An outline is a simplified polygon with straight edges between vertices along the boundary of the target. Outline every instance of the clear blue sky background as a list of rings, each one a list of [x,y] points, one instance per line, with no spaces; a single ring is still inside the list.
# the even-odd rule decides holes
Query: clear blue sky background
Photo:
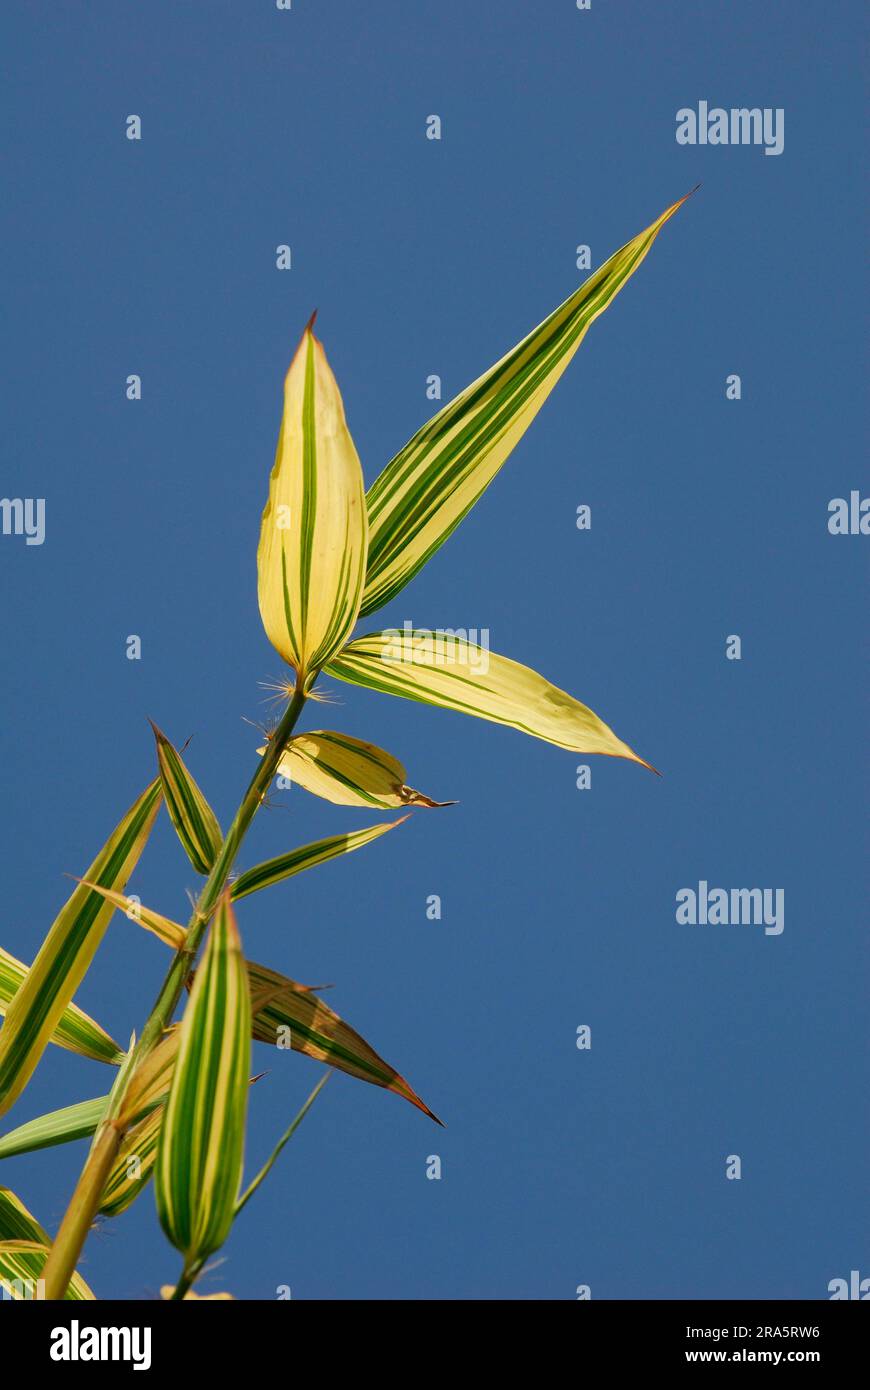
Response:
[[[284,1284],[299,1298],[569,1298],[585,1282],[595,1298],[826,1298],[828,1280],[870,1268],[863,1203],[866,1010],[863,1003],[862,587],[868,539],[827,534],[827,501],[862,486],[858,2],[604,3],[501,3],[299,0],[284,14],[269,0],[191,5],[99,2],[5,7],[7,363],[3,495],[46,498],[48,536],[40,549],[3,537],[3,945],[30,959],[70,888],[155,767],[148,715],[189,748],[189,764],[226,824],[254,765],[264,680],[281,672],[257,615],[255,549],[277,432],[283,372],[314,306],[369,482],[432,410],[424,380],[440,373],[446,400],[511,346],[579,283],[574,247],[588,242],[595,266],[701,179],[703,185],[602,320],[491,490],[426,571],[365,629],[400,624],[489,628],[492,648],[531,665],[588,703],[664,774],[594,758],[592,790],[575,789],[578,756],[484,723],[328,682],[343,703],[308,718],[378,742],[405,760],[412,784],[459,806],[416,816],[392,837],[244,903],[239,919],[248,953],[306,982],[335,981],[329,1001],[411,1080],[448,1126],[444,1131],[389,1093],[336,1076],[238,1227],[205,1287],[268,1300]],[[160,944],[117,916],[77,999],[122,1040],[142,1024],[166,965]],[[180,1267],[158,1228],[151,1193],[89,1242],[83,1270],[100,1296],[151,1297]],[[676,145],[674,112],[699,102],[785,108],[785,152]],[[675,892],[698,884],[785,888],[785,931],[676,925]],[[257,1049],[248,1156],[253,1170],[321,1071],[299,1055]],[[241,864],[372,819],[294,791],[256,821]],[[54,1230],[84,1156],[83,1144],[3,1163],[0,1176]],[[53,1048],[3,1128],[107,1088],[107,1070]],[[164,815],[130,888],[158,910],[181,916],[196,880]],[[142,374],[143,401],[125,400],[127,374]],[[293,271],[275,270],[277,244],[292,245]],[[725,377],[742,375],[743,400],[725,401]],[[124,138],[127,114],[142,116],[142,143]],[[726,1155],[742,1156],[743,1180],[725,1181]],[[423,136],[429,113],[444,121],[440,144]],[[727,635],[742,636],[742,661],[725,660]],[[592,505],[592,531],[576,531],[578,504]],[[592,1026],[592,1051],[576,1050],[577,1025]],[[430,893],[444,900],[440,924],[424,915]],[[142,661],[124,656],[129,633],[142,636]],[[443,1180],[425,1179],[428,1155],[441,1155]]]

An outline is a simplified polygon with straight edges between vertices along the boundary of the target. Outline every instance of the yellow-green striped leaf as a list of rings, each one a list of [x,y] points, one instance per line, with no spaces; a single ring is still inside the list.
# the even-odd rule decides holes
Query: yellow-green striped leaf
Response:
[[[0,1287],[3,1291],[3,1296],[18,1301],[41,1300],[40,1282],[49,1252],[48,1236],[44,1242],[28,1241],[0,1241]],[[95,1296],[80,1274],[76,1272],[70,1280],[64,1299],[68,1301],[92,1301]]]
[[[364,583],[367,543],[367,520],[361,468],[346,422],[340,393],[322,347],[312,332],[313,319],[306,329],[285,380],[283,416],[258,548],[258,590],[260,611],[268,638],[305,684],[347,639],[356,619]]]
[[[127,1053],[123,1054],[110,1094],[74,1104],[40,1116],[22,1125],[0,1138],[0,1158],[7,1157],[93,1136],[110,1109],[113,1094],[124,1085],[133,1061],[134,1033]]]
[[[180,1030],[179,1049],[159,1140],[155,1172],[155,1193],[160,1221],[169,1239],[184,1255],[186,1269],[220,1247],[229,1232],[241,1181],[251,1048],[251,1016],[249,986],[241,945],[229,897],[225,893],[213,921],[202,965],[197,971]]]
[[[218,1292],[211,1294],[198,1294],[192,1287],[184,1293],[182,1301],[234,1301],[235,1296],[228,1292]],[[167,1284],[160,1287],[161,1300],[168,1301],[174,1297],[176,1286]]]
[[[379,824],[362,830],[325,838],[266,861],[242,873],[231,885],[231,895],[234,901],[252,893],[331,859],[353,851],[376,839],[404,822],[409,817],[405,816],[393,821]]]
[[[152,1174],[165,1113],[165,1096],[155,1103],[150,1111],[127,1130],[106,1182],[99,1210],[104,1215],[115,1217],[126,1210],[139,1196]],[[252,1008],[256,1007],[254,994],[252,990]]]
[[[43,1115],[25,1123],[0,1138],[0,1159],[17,1155],[92,1136],[104,1114],[109,1100],[108,1094],[93,1099],[83,1101]]]
[[[295,737],[289,742],[278,766],[278,774],[332,803],[364,808],[393,809],[411,806],[439,807],[455,803],[436,801],[406,785],[406,769],[395,757],[373,744],[334,731],[312,731]],[[267,750],[263,747],[257,750],[261,755]]]
[[[43,1240],[45,1233],[39,1224],[12,1190],[6,1187],[0,1187],[0,1240]]]
[[[375,611],[400,591],[451,534],[491,482],[536,415],[571,360],[591,323],[603,312],[643,260],[663,225],[686,199],[681,199],[613,256],[521,342],[423,426],[385,468],[367,492],[369,539],[366,581],[359,617]]]
[[[177,950],[183,946],[186,938],[186,929],[179,924],[145,907],[139,900],[97,885],[81,880],[132,921],[150,931],[166,944]]]
[[[151,721],[157,744],[158,760],[167,808],[182,845],[194,869],[203,876],[210,872],[222,844],[222,834],[216,817],[178,752],[156,725]]]
[[[101,1214],[112,1217],[119,1215],[133,1203],[149,1180],[155,1163],[158,1143],[164,1117],[164,1107],[161,1103],[148,1115],[127,1131],[106,1182],[99,1209]]]
[[[97,893],[79,884],[58,915],[25,978],[8,1007],[5,1022],[0,1032],[0,1114],[5,1113],[22,1092],[96,953],[114,908]],[[156,779],[132,805],[84,876],[91,882],[116,889],[123,889],[142,852],[161,801],[161,785]]]
[[[50,1038],[51,1042],[66,1049],[101,1062],[118,1064],[124,1056],[123,1051],[101,1026],[74,1004],[69,1004],[61,1016],[55,1029]],[[0,1017],[4,1016],[12,999],[28,973],[28,967],[0,947]]]
[[[5,1296],[20,1300],[35,1299],[40,1296],[37,1283],[41,1276],[50,1243],[49,1236],[16,1195],[7,1187],[0,1187],[0,1286]],[[73,1301],[94,1299],[94,1295],[79,1274],[74,1273],[64,1298]]]
[[[409,631],[388,630],[362,637],[349,644],[329,665],[329,673],[349,682],[506,725],[568,750],[626,758],[651,768],[599,718],[594,712],[529,668],[484,649],[452,633],[424,629]]]
[[[182,1025],[174,1024],[167,1029],[163,1036],[135,1069],[127,1087],[120,1110],[120,1123],[125,1126],[134,1124],[166,1097],[171,1086],[178,1055]]]
[[[289,1046],[316,1060],[324,1062],[350,1075],[391,1091],[407,1100],[437,1122],[441,1123],[400,1074],[380,1057],[358,1033],[329,1008],[314,991],[268,968],[249,961],[248,970],[252,991],[259,989],[269,992],[267,1001],[256,1010],[253,1020],[253,1036],[255,1040],[283,1047]]]

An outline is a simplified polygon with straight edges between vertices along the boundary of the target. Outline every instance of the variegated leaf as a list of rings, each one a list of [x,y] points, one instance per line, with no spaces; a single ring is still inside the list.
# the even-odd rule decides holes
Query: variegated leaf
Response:
[[[387,810],[405,807],[440,807],[454,803],[436,801],[406,785],[406,769],[395,757],[373,744],[333,731],[312,731],[295,737],[289,742],[278,766],[278,773],[295,784],[335,804]],[[263,747],[257,750],[261,755],[267,750]]]
[[[441,1123],[400,1074],[380,1057],[360,1035],[323,1002],[317,993],[268,968],[249,961],[248,970],[252,989],[273,990],[269,1000],[256,1010],[253,1021],[253,1035],[255,1040],[276,1045],[289,1046],[316,1060],[322,1061],[350,1075],[389,1090],[407,1100],[437,1122]]]
[[[89,887],[99,894],[130,920],[153,933],[166,944],[177,950],[183,946],[186,938],[186,929],[181,925],[143,906],[138,898],[133,898],[82,880]]]
[[[79,884],[56,919],[25,978],[8,1007],[5,1023],[0,1031],[0,1115],[8,1110],[23,1090],[81,982],[99,946],[113,909],[98,893]],[[89,881],[122,891],[143,850],[160,804],[161,787],[158,779],[150,785],[127,812],[85,875]]]
[[[133,1203],[147,1183],[153,1171],[165,1110],[161,1102],[147,1115],[127,1131],[111,1169],[104,1188],[99,1210],[101,1214],[112,1217],[119,1215]]]
[[[159,1219],[169,1239],[185,1256],[185,1270],[221,1246],[230,1228],[241,1182],[251,1050],[251,1016],[249,986],[241,945],[229,897],[225,893],[213,921],[202,965],[197,971],[180,1030],[179,1049],[160,1134],[155,1171],[155,1190]]]
[[[117,1065],[124,1056],[123,1051],[98,1023],[74,1004],[69,1004],[63,1012],[49,1041],[66,1049],[98,1061]],[[27,975],[29,967],[0,947],[0,1016],[5,1015],[12,999]]]
[[[604,311],[643,260],[661,228],[686,199],[681,199],[601,266],[570,297],[505,356],[430,419],[385,467],[368,491],[369,540],[366,582],[359,616],[365,616],[379,608],[400,591],[452,533],[491,482],[536,415],[571,360],[591,323]]]
[[[17,1127],[0,1138],[0,1159],[17,1155],[92,1136],[95,1132],[106,1110],[109,1096],[104,1095],[93,1099],[80,1102],[40,1116]]]
[[[137,1066],[131,1077],[119,1109],[119,1119],[123,1127],[134,1124],[166,1098],[171,1086],[179,1050],[182,1024],[173,1024],[166,1031],[160,1040]]]
[[[242,873],[231,885],[231,894],[234,901],[319,864],[362,847],[404,822],[406,816],[393,821],[372,826],[362,830],[325,838],[264,862]]]
[[[3,1296],[17,1300],[35,1300],[41,1296],[38,1282],[41,1277],[50,1244],[50,1237],[10,1188],[0,1187],[0,1287],[3,1291]],[[79,1274],[74,1273],[64,1298],[70,1301],[92,1300],[95,1296]]]
[[[47,1235],[45,1242],[29,1241],[0,1241],[0,1287],[3,1291],[3,1296],[18,1301],[37,1301],[41,1299],[40,1284],[50,1247]],[[67,1301],[92,1301],[95,1296],[80,1274],[76,1272],[71,1279],[64,1297]]]
[[[221,846],[223,837],[217,820],[206,799],[184,763],[179,753],[161,731],[151,722],[157,745],[158,760],[167,808],[182,845],[194,869],[203,876],[210,872]]]
[[[405,632],[390,630],[361,637],[348,645],[329,666],[329,673],[354,684],[471,715],[516,729],[568,750],[625,758],[651,767],[612,731],[594,712],[526,666],[477,646],[454,633],[424,629]]]
[[[322,347],[309,324],[285,379],[283,416],[266,508],[263,514],[258,556],[258,589],[260,610],[267,636],[284,659],[294,668],[301,683],[306,684],[347,638],[357,617],[364,579],[367,547],[367,522],[361,466],[346,423],[340,392]]]

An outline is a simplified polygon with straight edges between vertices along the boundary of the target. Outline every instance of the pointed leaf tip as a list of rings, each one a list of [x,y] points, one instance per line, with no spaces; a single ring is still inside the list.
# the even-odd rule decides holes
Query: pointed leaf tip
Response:
[[[156,739],[159,769],[168,811],[183,847],[194,869],[202,875],[207,875],[215,862],[222,843],[222,833],[217,819],[195,780],[188,770],[178,750],[154,723],[150,721]]]
[[[408,1101],[438,1124],[443,1124],[412,1088],[402,1075],[386,1062],[354,1028],[333,1010],[310,988],[264,966],[248,960],[247,964],[253,1011],[253,1036],[256,1041],[276,1046],[288,1035],[291,1048],[354,1077],[386,1089]]]
[[[352,806],[367,810],[390,810],[412,807],[440,808],[455,802],[439,802],[407,785],[405,767],[396,757],[374,744],[333,730],[316,730],[291,738],[278,765],[278,772],[290,782],[335,804]],[[262,746],[258,751],[261,755],[267,750]]]
[[[56,918],[35,959],[9,1005],[4,1026],[0,1031],[0,1115],[7,1111],[25,1088],[47,1045],[64,1020],[72,1021],[68,1008],[97,951],[114,910],[110,903],[100,902],[92,890],[79,883]],[[138,861],[151,830],[161,802],[161,784],[156,778],[131,806],[85,874],[88,881],[122,892]]]
[[[299,686],[309,682],[347,638],[358,614],[365,574],[368,530],[361,465],[347,425],[339,388],[322,346],[312,333],[310,319],[284,381],[283,411],[274,466],[270,475],[268,499],[263,513],[258,551],[258,600],[266,635],[284,660],[295,670]]]
[[[197,971],[180,1028],[178,1050],[157,1149],[155,1191],[159,1218],[166,1234],[191,1264],[221,1247],[231,1227],[241,1179],[251,1051],[251,1011],[248,978],[229,896],[224,894],[213,920],[202,964]]]
[[[329,673],[353,684],[471,715],[515,729],[571,751],[608,755],[645,763],[596,713],[531,669],[451,634],[420,628],[397,638],[393,629],[355,639],[329,664]]]
[[[618,251],[512,349],[429,420],[390,461],[368,490],[369,538],[366,583],[359,616],[368,616],[396,595],[447,540],[487,488],[537,414],[578,349],[590,325],[603,313],[642,263],[662,227],[685,199],[679,200]]]

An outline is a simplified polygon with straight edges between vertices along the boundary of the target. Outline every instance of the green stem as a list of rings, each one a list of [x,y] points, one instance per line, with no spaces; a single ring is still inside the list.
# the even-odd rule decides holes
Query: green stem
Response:
[[[232,822],[189,922],[184,947],[178,951],[142,1034],[135,1059],[137,1064],[159,1040],[171,1020],[209,921],[216,907],[245,834],[268,789],[305,702],[306,695],[297,688],[274,734],[268,741],[266,750]]]
[[[127,1073],[126,1084],[169,1026],[210,919],[216,907],[245,834],[270,785],[307,697],[298,685],[271,739],[241,802],[194,909],[188,925],[184,946],[177,951],[136,1047]],[[92,1148],[52,1246],[42,1274],[45,1300],[63,1298],[77,1263],[89,1229],[98,1209],[105,1184],[125,1131],[117,1118],[127,1085],[114,1089],[102,1130]]]
[[[170,1297],[170,1301],[182,1301],[201,1271],[205,1261],[205,1256],[188,1265],[186,1263],[175,1289]]]
[[[233,1220],[237,1218],[244,1207],[267,1176],[286,1144],[295,1132],[331,1075],[332,1071],[328,1070],[317,1084],[302,1107],[280,1139],[272,1153],[262,1168],[236,1203]]]

